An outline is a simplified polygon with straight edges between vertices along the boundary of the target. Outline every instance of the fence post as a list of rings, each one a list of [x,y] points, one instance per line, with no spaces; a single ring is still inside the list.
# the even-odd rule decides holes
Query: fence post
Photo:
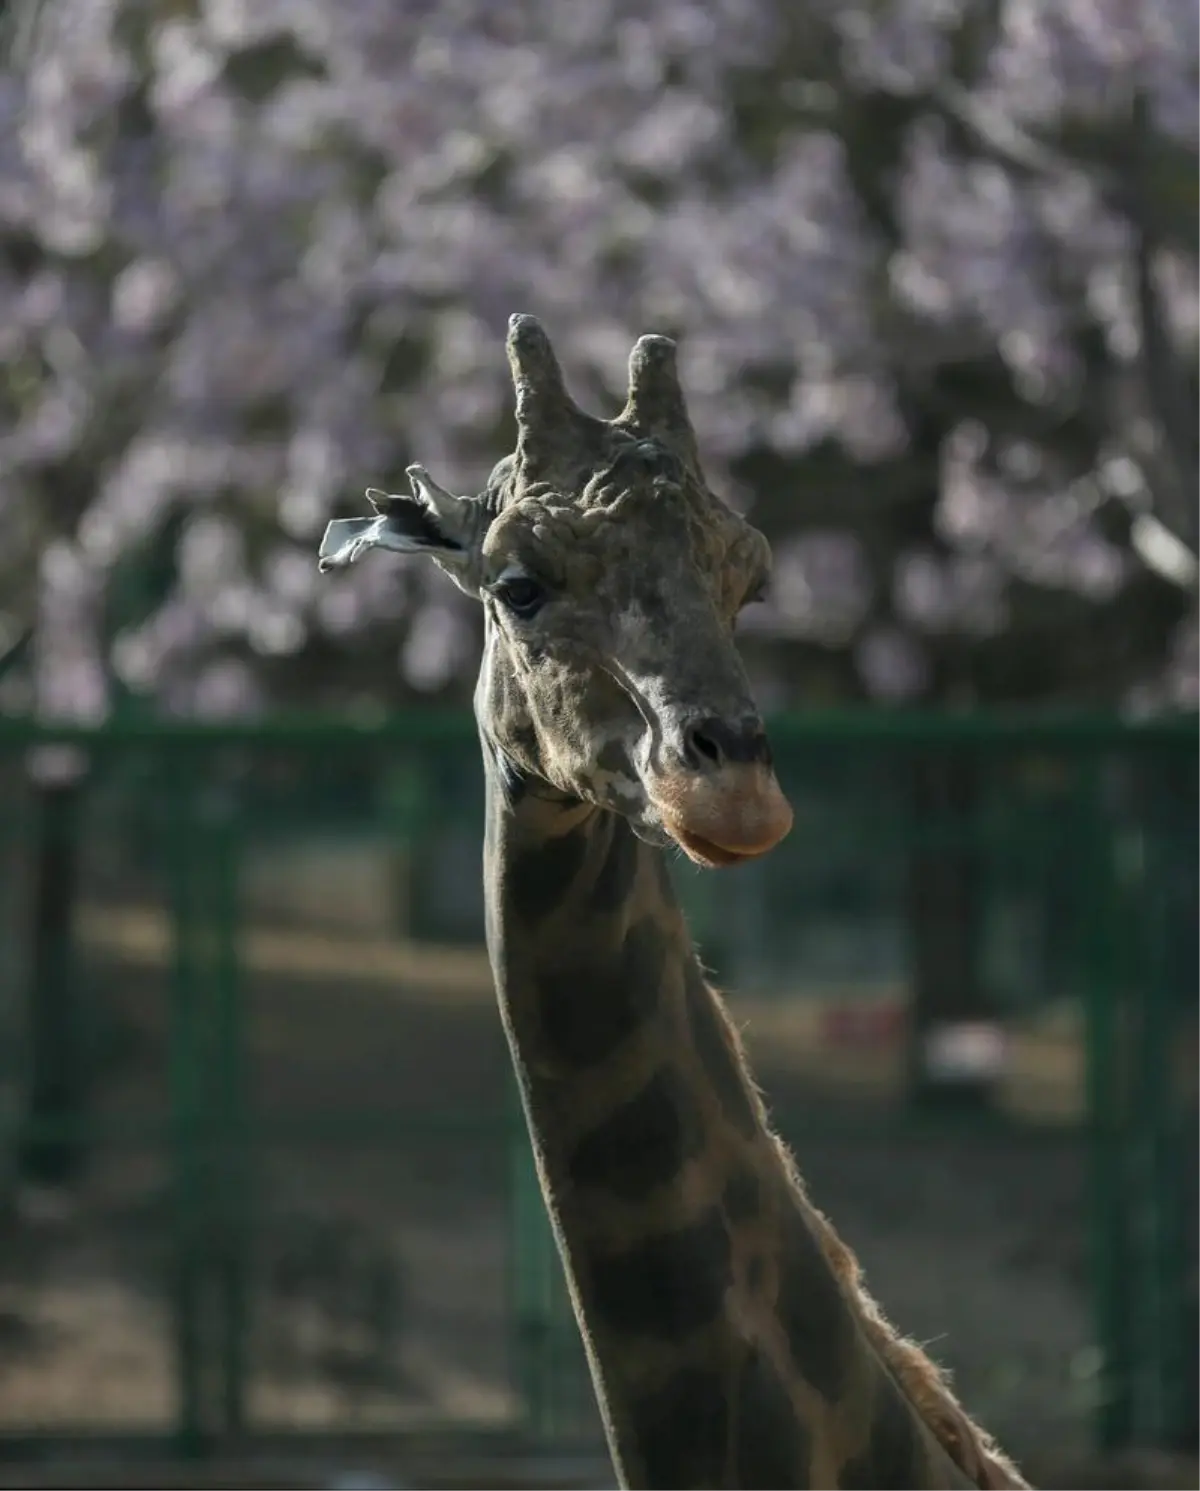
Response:
[[[196,942],[193,778],[177,751],[164,762],[164,814],[166,865],[170,885],[172,948],[169,1078],[172,1141],[173,1239],[172,1298],[175,1342],[174,1357],[178,1404],[176,1434],[180,1455],[191,1460],[202,1454],[206,1427],[203,1400],[204,1367],[202,1330],[203,1218],[205,1202],[201,1153],[204,1106],[200,1004],[202,992]]]
[[[1136,861],[1128,865],[1123,888],[1135,937],[1138,1018],[1132,1022],[1133,1072],[1131,1193],[1128,1207],[1135,1260],[1133,1280],[1135,1357],[1134,1432],[1138,1442],[1159,1446],[1178,1445],[1185,1436],[1187,1351],[1185,1287],[1184,1134],[1183,1107],[1174,1077],[1173,1040],[1176,1012],[1170,952],[1172,946],[1171,843],[1156,799],[1149,820],[1159,832],[1140,831]],[[1153,799],[1159,798],[1163,781],[1156,769],[1150,783],[1142,773],[1138,786]]]
[[[1080,769],[1080,815],[1083,947],[1092,1284],[1097,1338],[1101,1362],[1097,1431],[1100,1447],[1108,1452],[1130,1442],[1130,1356],[1124,1296],[1129,1264],[1121,1179],[1124,1158],[1125,1084],[1119,1056],[1120,938],[1114,879],[1114,845],[1103,811],[1103,759],[1089,756]]]
[[[212,997],[216,1030],[211,1097],[214,1126],[214,1187],[219,1193],[217,1261],[220,1272],[221,1368],[222,1430],[236,1436],[245,1428],[246,1354],[248,1306],[250,1155],[244,1076],[243,992],[238,975],[238,894],[239,844],[234,831],[235,808],[231,788],[225,788],[207,804],[206,836],[211,874]]]
[[[198,1457],[216,1434],[238,1434],[244,1426],[248,1248],[249,1157],[242,1062],[244,1044],[237,953],[237,848],[231,787],[210,780],[208,756],[184,761],[176,754],[168,770],[168,851],[172,889],[173,989],[171,1028],[171,1088],[174,1132],[176,1365],[180,1408],[177,1435],[184,1455]]]
[[[31,788],[36,806],[30,845],[33,861],[30,867],[32,939],[28,967],[26,1009],[29,1082],[16,1162],[22,1179],[38,1187],[68,1184],[79,1176],[84,1156],[84,1080],[83,1035],[74,942],[74,927],[79,866],[79,823],[87,778],[82,774],[41,782],[31,771]]]

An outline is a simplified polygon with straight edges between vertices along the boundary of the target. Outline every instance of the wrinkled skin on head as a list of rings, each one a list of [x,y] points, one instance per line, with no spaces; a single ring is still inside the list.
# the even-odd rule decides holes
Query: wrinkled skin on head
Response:
[[[512,318],[507,346],[517,395],[518,449],[497,466],[483,495],[459,498],[438,487],[419,466],[410,468],[412,495],[369,494],[378,517],[331,524],[322,547],[322,568],[353,561],[370,546],[428,553],[486,609],[486,638],[475,708],[486,742],[530,790],[563,793],[624,815],[640,836],[658,844],[676,841],[701,864],[726,864],[766,851],[787,832],[792,816],[771,772],[769,751],[732,634],[738,611],[763,592],[771,560],[765,538],[711,493],[704,480],[675,371],[673,343],[644,336],[631,354],[629,400],[618,419],[603,422],[580,411],[567,393],[549,341],[533,317]]]

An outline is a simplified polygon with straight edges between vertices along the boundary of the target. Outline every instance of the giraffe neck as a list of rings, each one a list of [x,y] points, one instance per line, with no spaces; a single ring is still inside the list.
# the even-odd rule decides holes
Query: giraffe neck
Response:
[[[845,1251],[807,1199],[782,1146],[771,1134],[721,1002],[705,982],[660,852],[639,842],[622,819],[583,804],[534,796],[490,760],[485,858],[489,953],[543,1189],[564,1264],[618,1476],[626,1486],[971,1486],[990,1482],[969,1478],[948,1455],[872,1345]]]

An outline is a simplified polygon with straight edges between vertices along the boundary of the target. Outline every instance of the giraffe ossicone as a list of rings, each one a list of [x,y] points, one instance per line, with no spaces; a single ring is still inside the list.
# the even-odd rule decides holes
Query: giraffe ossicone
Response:
[[[507,345],[517,404],[518,443],[477,496],[455,496],[410,466],[410,494],[368,493],[375,517],[332,521],[319,550],[323,570],[355,562],[372,549],[427,554],[485,608],[485,642],[474,702],[488,788],[483,864],[489,958],[538,1169],[620,1484],[633,1487],[1024,1487],[1028,1483],[964,1411],[930,1358],[892,1329],[865,1289],[854,1257],[809,1198],[788,1152],[773,1133],[724,1003],[704,977],[660,851],[676,846],[704,867],[730,866],[773,850],[793,823],[733,635],[738,614],[769,582],[767,540],[711,492],[704,478],[669,338],[645,335],[632,348],[626,406],[610,421],[587,415],[571,398],[547,335],[533,316],[512,317]]]

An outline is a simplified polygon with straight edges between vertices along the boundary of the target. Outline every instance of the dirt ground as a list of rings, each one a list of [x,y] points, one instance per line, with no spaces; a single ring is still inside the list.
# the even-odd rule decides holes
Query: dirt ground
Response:
[[[198,1464],[163,1459],[133,1460],[99,1456],[49,1465],[0,1463],[0,1487],[14,1491],[189,1491],[380,1491],[480,1491],[529,1491],[533,1488],[558,1491],[612,1491],[616,1484],[606,1455],[545,1456],[401,1457],[383,1452],[372,1455],[359,1449],[310,1455],[219,1459]],[[1054,1458],[1026,1463],[1033,1484],[1051,1491],[1186,1491],[1197,1486],[1200,1476],[1194,1459],[1143,1452],[1102,1459],[1092,1455],[1083,1460]]]
[[[510,1181],[522,1153],[511,1138],[508,1056],[477,952],[431,959],[421,952],[373,963],[362,947],[264,929],[244,977],[243,1079],[258,1118],[245,1191],[248,1271],[246,1413],[252,1430],[390,1431],[451,1424],[501,1428],[514,1422],[519,1400],[511,1308],[534,1286],[515,1280],[511,1244],[516,1219]],[[871,1286],[897,1323],[952,1369],[963,1399],[1020,1459],[1063,1464],[1086,1458],[1097,1363],[1088,1328],[1083,1145],[1073,1126],[1011,1128],[985,1136],[949,1125],[917,1131],[898,1121],[887,1064],[875,1049],[843,1062],[850,1079],[817,1087],[813,1073],[839,1071],[815,1049],[812,1020],[788,1031],[767,1007],[742,1007],[755,1067],[817,1200],[860,1254]],[[179,1196],[161,1143],[169,1108],[169,991],[162,927],[150,918],[95,911],[88,926],[88,984],[101,1077],[93,1107],[119,1138],[92,1150],[83,1184],[66,1210],[29,1194],[0,1221],[0,1434],[39,1430],[166,1431],[174,1416],[172,1283],[177,1281]],[[568,1428],[594,1438],[598,1427],[582,1382]],[[221,1068],[218,1049],[192,1046],[190,1071],[210,1077]],[[202,1325],[223,1308],[217,1294],[200,1308]],[[210,1200],[202,1198],[197,1227],[212,1223]],[[568,1373],[581,1366],[568,1345]]]

